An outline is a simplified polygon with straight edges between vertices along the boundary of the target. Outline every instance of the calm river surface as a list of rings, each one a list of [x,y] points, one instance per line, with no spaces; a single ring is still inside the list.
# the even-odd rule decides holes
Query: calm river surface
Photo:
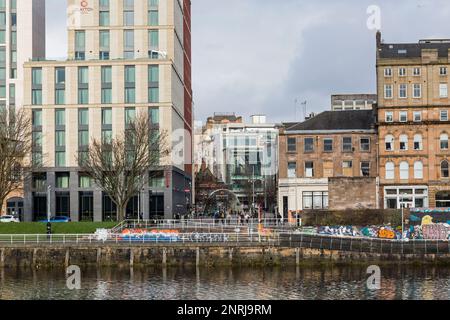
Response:
[[[283,299],[303,300],[308,299],[428,299],[433,300],[450,299],[450,269],[429,267],[381,267],[381,289],[375,291],[366,289],[366,269],[362,267],[292,268],[263,268],[188,269],[184,268],[116,269],[82,269],[81,290],[67,290],[64,270],[38,271],[30,269],[0,270],[0,299],[84,299],[95,300],[118,299],[122,300],[133,299],[155,299],[159,300],[194,299],[204,300],[215,299],[229,299],[233,300],[250,299],[272,300]]]

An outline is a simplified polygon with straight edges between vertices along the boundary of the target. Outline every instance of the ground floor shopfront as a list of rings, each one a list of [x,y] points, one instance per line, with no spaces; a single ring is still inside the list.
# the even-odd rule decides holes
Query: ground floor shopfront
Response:
[[[328,209],[328,179],[279,179],[278,201],[279,211],[283,217],[287,217],[291,213],[296,213],[304,210],[319,209],[317,210]]]
[[[411,185],[389,186],[385,186],[382,188],[383,192],[383,200],[385,209],[415,208],[450,208],[450,185],[446,184],[431,184],[427,185]]]
[[[66,171],[52,170],[34,172],[25,184],[24,213],[23,221],[36,221],[47,218],[48,213],[52,216],[63,216],[70,217],[72,221],[106,221],[117,220],[117,207],[107,194],[93,185],[84,175],[74,169]],[[126,218],[131,219],[144,218],[142,219],[159,218],[173,219],[188,213],[191,202],[191,177],[177,168],[173,168],[152,172],[148,177],[149,183],[134,197],[129,201],[126,211]]]

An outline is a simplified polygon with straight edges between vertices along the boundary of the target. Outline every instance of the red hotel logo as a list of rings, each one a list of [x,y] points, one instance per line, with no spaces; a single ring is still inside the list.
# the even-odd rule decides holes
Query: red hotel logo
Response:
[[[88,13],[94,10],[92,9],[94,8],[88,7],[89,5],[88,1],[84,0],[82,0],[80,3],[80,9],[81,13]]]

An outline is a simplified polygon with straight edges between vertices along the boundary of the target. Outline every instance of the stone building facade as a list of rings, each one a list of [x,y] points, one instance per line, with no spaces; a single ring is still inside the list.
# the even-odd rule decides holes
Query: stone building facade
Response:
[[[381,33],[377,33],[377,72],[379,145],[380,205],[385,208],[416,207],[450,207],[450,181],[449,174],[450,152],[449,146],[450,126],[450,102],[448,92],[450,80],[450,40],[424,40],[414,44],[390,44],[382,42]]]
[[[322,113],[302,123],[285,123],[280,130],[279,157],[279,185],[278,198],[279,212],[285,216],[289,213],[313,209],[331,209],[329,201],[329,178],[344,177],[350,178],[357,177],[377,177],[377,134],[375,126],[375,114],[373,110],[354,111],[329,112]],[[362,203],[371,203],[371,195],[366,194],[368,199]]]

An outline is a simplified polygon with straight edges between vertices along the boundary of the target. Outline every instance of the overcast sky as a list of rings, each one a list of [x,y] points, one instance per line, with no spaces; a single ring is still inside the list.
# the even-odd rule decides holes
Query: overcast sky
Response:
[[[416,42],[420,39],[431,38],[450,38],[450,1],[446,0],[323,0],[317,1],[291,0],[192,0],[193,75],[195,114],[197,120],[204,120],[215,112],[234,112],[245,117],[255,114],[266,114],[270,122],[301,120],[300,102],[306,100],[308,112],[330,109],[330,95],[334,93],[375,93],[375,31],[367,29],[366,22],[369,16],[366,12],[369,5],[378,5],[381,9],[381,28],[385,42]],[[62,57],[66,55],[65,0],[47,0],[47,57]],[[295,103],[296,98],[299,102],[296,112]]]

